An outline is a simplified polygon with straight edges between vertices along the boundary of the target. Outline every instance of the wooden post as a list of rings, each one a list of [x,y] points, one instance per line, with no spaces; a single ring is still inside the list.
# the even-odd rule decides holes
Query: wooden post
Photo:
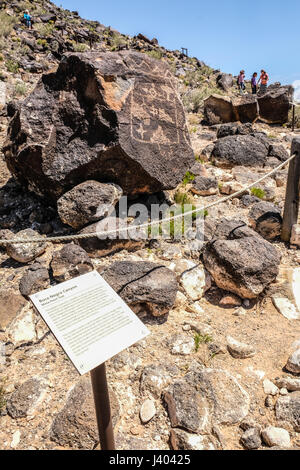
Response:
[[[295,104],[293,104],[293,108],[292,123],[292,132],[296,131],[295,130]]]
[[[293,139],[291,152],[292,156],[296,152],[296,157],[290,162],[288,176],[286,194],[284,213],[282,231],[281,237],[283,241],[288,242],[290,241],[292,229],[293,225],[297,224],[298,220],[299,204],[300,178],[300,138]]]

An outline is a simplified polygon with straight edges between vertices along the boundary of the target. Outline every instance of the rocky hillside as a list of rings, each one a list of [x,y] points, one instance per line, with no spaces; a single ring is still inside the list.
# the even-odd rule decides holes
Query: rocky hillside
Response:
[[[0,440],[2,449],[97,449],[99,445],[89,377],[80,378],[29,300],[31,294],[96,269],[130,306],[152,332],[149,337],[110,360],[107,365],[117,449],[193,449],[197,450],[260,449],[300,449],[300,297],[300,227],[295,224],[289,245],[280,240],[287,174],[287,165],[249,190],[249,186],[288,159],[293,141],[294,150],[300,147],[299,139],[288,127],[260,122],[255,108],[255,123],[237,121],[245,110],[253,113],[253,102],[236,102],[233,79],[209,68],[198,59],[186,57],[178,51],[168,51],[142,35],[132,38],[43,1],[1,1],[1,59],[2,95],[0,182],[0,239],[41,237],[41,241],[32,245],[8,243],[0,248]],[[165,214],[188,207],[201,209],[197,217],[193,217],[186,238],[175,237],[179,227],[174,222],[146,232],[146,236],[112,239],[93,237],[71,243],[50,243],[45,237],[94,232],[96,226],[105,232],[112,218],[118,228],[135,220],[134,204],[145,206],[147,221],[155,204],[164,205]],[[236,122],[208,125],[203,120],[203,100],[216,91]],[[25,7],[34,15],[33,30],[26,29],[19,20]],[[210,100],[211,116],[220,117],[220,106]],[[129,195],[129,208],[124,212],[121,204],[123,194]],[[161,238],[168,228],[169,237]]]

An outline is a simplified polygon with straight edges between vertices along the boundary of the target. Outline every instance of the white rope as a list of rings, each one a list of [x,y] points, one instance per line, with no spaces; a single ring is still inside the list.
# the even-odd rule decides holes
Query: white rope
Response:
[[[255,186],[281,169],[294,159],[297,154],[295,153],[288,159],[253,183],[242,189],[228,196],[222,198],[200,208],[193,209],[193,210],[160,220],[132,226],[101,232],[90,232],[90,233],[47,238],[45,237],[38,237],[25,239],[19,238],[15,238],[8,240],[6,239],[0,240],[0,245],[27,244],[42,243],[49,242],[54,243],[85,239],[96,237],[103,237],[115,234],[123,234],[126,230],[129,234],[132,230],[136,231],[145,228],[160,225],[166,222],[169,222],[202,212],[215,206],[237,197],[241,195],[248,190]]]

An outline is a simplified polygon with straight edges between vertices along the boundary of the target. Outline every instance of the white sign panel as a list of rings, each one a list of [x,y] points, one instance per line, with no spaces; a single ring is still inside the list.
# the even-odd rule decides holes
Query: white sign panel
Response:
[[[78,371],[82,375],[90,371],[122,351],[148,335],[149,331],[127,305],[99,274],[98,272],[94,271],[58,285],[54,287],[30,296],[31,300]]]

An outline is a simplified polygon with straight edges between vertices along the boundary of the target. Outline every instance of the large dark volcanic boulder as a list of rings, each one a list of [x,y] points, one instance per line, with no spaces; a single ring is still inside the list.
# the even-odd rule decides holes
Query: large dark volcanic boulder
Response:
[[[264,95],[258,97],[259,112],[260,118],[269,123],[284,123],[288,121],[288,117],[289,111],[291,107],[290,102],[294,101],[293,100],[293,87],[289,86],[275,87],[277,86],[270,86],[267,91]]]
[[[268,149],[264,143],[257,138],[250,135],[234,135],[219,139],[216,143],[213,152],[213,159],[217,166],[231,168],[235,166],[244,166],[263,167],[266,162],[268,154]]]
[[[214,94],[207,98],[204,102],[204,113],[205,119],[208,123],[210,125],[232,122],[235,121],[235,118],[231,99],[228,97]]]
[[[238,97],[237,97],[232,100],[233,107],[233,111],[235,115],[236,120],[245,123],[253,122],[257,119],[258,115],[258,108],[257,103],[256,96],[252,95],[243,95]]]
[[[175,188],[193,162],[194,158],[189,139],[183,107],[176,91],[171,72],[166,65],[143,54],[127,51],[115,53],[69,53],[63,59],[56,73],[44,75],[31,95],[23,102],[11,121],[4,150],[6,161],[10,170],[21,182],[26,183],[36,192],[56,199],[75,186],[87,180],[117,183],[126,194],[154,193],[164,189]]]

